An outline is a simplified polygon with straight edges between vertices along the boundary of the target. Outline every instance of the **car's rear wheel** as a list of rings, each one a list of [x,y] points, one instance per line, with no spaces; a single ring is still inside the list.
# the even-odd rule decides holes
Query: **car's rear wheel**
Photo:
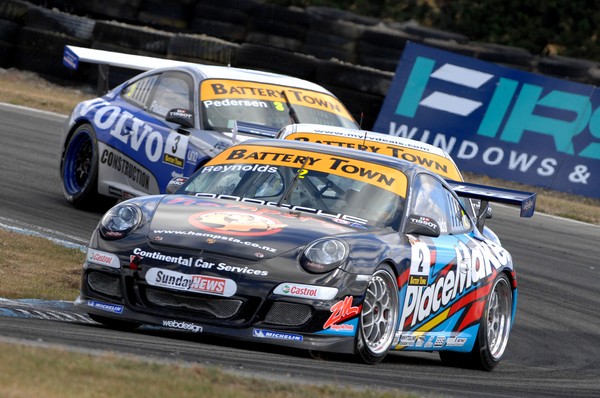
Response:
[[[363,361],[370,364],[379,363],[387,354],[393,341],[397,325],[399,308],[398,289],[396,278],[389,266],[381,265],[374,273],[367,288],[360,315],[356,344],[356,352]]]
[[[440,351],[440,357],[445,364],[491,371],[499,363],[507,346],[511,328],[513,304],[512,288],[506,274],[501,273],[496,278],[486,301],[485,308],[480,321],[480,325],[476,341],[472,351],[468,353],[450,352]]]
[[[98,165],[98,153],[96,136],[92,126],[86,123],[78,127],[71,136],[66,146],[61,164],[61,177],[63,185],[63,192],[66,199],[76,207],[88,209],[101,202],[104,198],[97,191]]]
[[[108,327],[112,329],[122,330],[124,331],[133,330],[141,326],[141,323],[135,322],[118,320],[113,318],[101,316],[96,314],[92,314],[88,314],[91,319]]]

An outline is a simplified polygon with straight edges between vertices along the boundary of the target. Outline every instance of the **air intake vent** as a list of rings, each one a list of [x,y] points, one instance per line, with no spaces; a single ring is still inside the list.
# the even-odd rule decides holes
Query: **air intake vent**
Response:
[[[213,298],[197,297],[193,297],[174,293],[156,289],[149,288],[145,290],[147,299],[151,304],[158,306],[165,307],[181,308],[206,313],[216,318],[224,319],[234,316],[240,308],[243,302],[237,299],[226,299],[218,297]]]
[[[120,278],[117,276],[111,276],[103,273],[92,271],[87,276],[87,282],[89,287],[93,290],[103,294],[115,297],[122,297],[120,282]]]
[[[282,302],[274,302],[265,319],[265,323],[276,325],[295,326],[301,325],[308,321],[312,315],[312,308],[306,305]]]

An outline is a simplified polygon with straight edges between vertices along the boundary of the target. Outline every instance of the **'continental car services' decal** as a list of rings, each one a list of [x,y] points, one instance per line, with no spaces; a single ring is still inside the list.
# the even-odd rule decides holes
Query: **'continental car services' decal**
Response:
[[[301,168],[304,164],[305,169],[328,173],[368,183],[401,195],[405,195],[407,183],[407,178],[401,171],[388,167],[337,155],[332,155],[315,152],[299,151],[286,148],[255,146],[237,146],[228,149],[216,156],[209,164],[213,165],[222,164],[253,163]]]
[[[470,239],[468,245],[459,240],[454,248],[456,256],[445,266],[429,278],[427,287],[407,284],[400,324],[402,330],[407,331],[416,326],[418,331],[428,331],[453,316],[461,310],[465,311],[461,317],[460,322],[455,331],[461,331],[465,328],[479,321],[483,303],[481,299],[486,296],[491,286],[490,282],[498,269],[511,264],[510,256],[503,248],[489,241],[481,242]],[[420,246],[416,248],[413,243],[413,257],[421,258],[426,253]],[[411,265],[410,273],[416,271]],[[414,250],[423,253],[415,255]]]
[[[145,276],[146,282],[150,285],[178,290],[228,297],[234,295],[237,290],[237,284],[232,280],[223,278],[200,275],[189,275],[173,271],[157,268],[150,268]]]
[[[239,212],[224,210],[222,211],[209,211],[196,213],[189,216],[188,221],[191,225],[203,230],[237,236],[261,236],[274,234],[280,232],[285,225],[271,218],[256,214],[251,214],[247,212]]]
[[[286,111],[285,99],[282,95],[282,91],[285,90],[287,98],[292,105],[299,105],[317,109],[336,114],[348,119],[353,120],[345,108],[337,99],[327,94],[304,89],[281,86],[270,84],[235,80],[215,79],[207,79],[202,82],[200,88],[200,95],[204,105],[209,106],[225,106],[225,100],[231,105],[232,100],[243,100],[235,102],[247,102],[249,105],[239,104],[242,106],[248,106],[261,107],[261,101],[268,101],[273,102],[276,107],[280,106],[282,111]],[[255,101],[242,101],[244,100],[257,100]]]
[[[354,133],[355,137],[344,136],[306,132],[296,132],[285,136],[285,139],[290,140],[312,142],[341,147],[352,148],[369,152],[379,153],[401,159],[409,162],[418,164],[444,177],[461,182],[462,178],[453,162],[445,157],[430,151],[417,145],[401,144],[393,142],[394,136],[388,139],[380,138],[366,132],[360,137],[358,133]]]
[[[151,251],[147,251],[140,248],[134,248],[132,257],[137,257],[141,259],[150,259],[168,264],[175,264],[187,267],[202,268],[200,269],[235,273],[262,276],[268,276],[268,271],[254,269],[246,266],[242,267],[238,266],[232,266],[222,262],[218,263],[207,261],[203,258],[199,258],[179,256],[166,255],[160,252]]]
[[[338,290],[337,288],[291,283],[282,283],[275,288],[273,292],[274,294],[294,297],[318,299],[323,300],[332,300],[337,294]]]

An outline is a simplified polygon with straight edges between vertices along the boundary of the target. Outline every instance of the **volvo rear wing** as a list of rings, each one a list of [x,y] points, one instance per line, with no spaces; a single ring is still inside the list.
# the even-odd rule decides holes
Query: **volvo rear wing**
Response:
[[[477,217],[477,226],[481,231],[484,225],[486,216],[488,212],[488,208],[489,202],[500,203],[520,207],[520,217],[532,217],[535,211],[536,197],[536,193],[508,189],[484,185],[447,180],[448,183],[458,196],[472,199],[481,200]]]
[[[77,70],[81,62],[98,64],[98,96],[109,90],[108,84],[109,70],[111,66],[116,67],[144,71],[165,67],[188,65],[194,65],[191,63],[154,57],[134,55],[123,53],[66,45],[64,49],[63,58],[63,65],[70,69]]]

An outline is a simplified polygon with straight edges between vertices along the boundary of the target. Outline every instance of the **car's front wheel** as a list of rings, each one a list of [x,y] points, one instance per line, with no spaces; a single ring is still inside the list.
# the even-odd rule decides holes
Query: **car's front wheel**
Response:
[[[97,189],[98,167],[98,155],[97,142],[95,132],[91,125],[86,123],[78,127],[72,134],[65,148],[61,164],[61,177],[63,185],[63,192],[66,199],[76,207],[86,209],[88,209],[102,202],[104,198],[98,194]]]
[[[396,278],[389,266],[381,265],[374,273],[367,288],[360,315],[356,344],[356,352],[363,361],[370,364],[379,363],[387,354],[393,341],[397,325],[399,308],[398,289]]]
[[[465,353],[440,351],[440,357],[445,364],[490,371],[499,363],[507,346],[511,328],[513,305],[513,297],[511,285],[506,274],[501,273],[495,279],[487,299],[484,311],[481,318],[476,342],[471,352]]]

